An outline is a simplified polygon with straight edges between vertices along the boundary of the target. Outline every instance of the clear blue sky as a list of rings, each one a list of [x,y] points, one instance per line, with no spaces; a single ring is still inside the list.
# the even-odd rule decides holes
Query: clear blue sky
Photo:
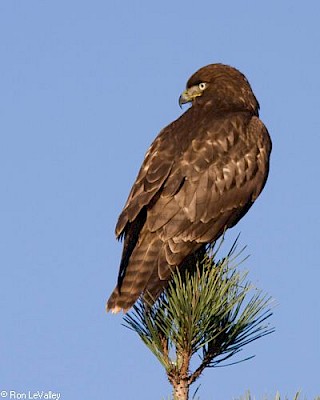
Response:
[[[234,366],[206,371],[201,381],[200,399],[232,399],[249,389],[259,398],[278,390],[290,396],[300,388],[309,399],[320,393],[319,364],[320,357],[319,232],[319,167],[320,125],[319,121],[320,55],[319,1],[255,1],[122,1],[2,0],[0,4],[0,183],[0,263],[1,269],[0,390],[52,390],[60,393],[63,400],[109,399],[160,399],[171,392],[161,367],[135,334],[123,327],[121,316],[107,315],[104,310],[105,302],[115,284],[121,248],[114,235],[114,226],[147,148],[159,130],[181,114],[178,98],[189,76],[201,66],[217,61],[233,65],[246,74],[261,105],[261,117],[269,129],[274,145],[270,178],[264,192],[248,215],[227,235],[231,241],[241,230],[241,244],[246,245],[251,256],[246,263],[252,281],[275,298],[278,305],[272,320],[277,332],[247,347],[242,356],[257,355],[253,360]]]

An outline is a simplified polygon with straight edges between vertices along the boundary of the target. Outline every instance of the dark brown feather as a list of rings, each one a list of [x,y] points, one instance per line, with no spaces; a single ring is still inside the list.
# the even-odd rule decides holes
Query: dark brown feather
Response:
[[[107,309],[115,312],[122,310],[127,311],[142,294],[155,299],[167,284],[172,272],[176,267],[183,268],[191,264],[208,243],[216,241],[226,229],[235,225],[249,209],[264,187],[268,174],[271,143],[267,130],[258,117],[258,103],[245,77],[238,71],[233,68],[219,64],[215,64],[199,69],[188,81],[187,88],[205,81],[208,85],[202,96],[194,98],[192,106],[179,118],[167,127],[163,129],[150,147],[116,226],[116,237],[124,237],[124,245],[119,274],[118,283],[107,304]]]

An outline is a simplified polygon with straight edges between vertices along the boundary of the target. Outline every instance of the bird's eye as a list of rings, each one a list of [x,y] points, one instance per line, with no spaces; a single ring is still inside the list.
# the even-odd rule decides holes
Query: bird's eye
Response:
[[[201,82],[198,86],[201,91],[206,90],[204,89],[208,86],[207,85],[205,82]]]

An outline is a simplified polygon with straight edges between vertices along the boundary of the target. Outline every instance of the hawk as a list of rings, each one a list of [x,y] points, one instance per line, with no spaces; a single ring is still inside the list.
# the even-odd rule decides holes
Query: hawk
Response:
[[[180,117],[162,130],[148,149],[140,170],[116,226],[116,237],[124,240],[117,285],[107,303],[107,310],[115,313],[122,310],[126,313],[141,295],[156,299],[167,285],[174,268],[185,268],[188,263],[204,252],[207,245],[216,241],[226,229],[234,226],[248,211],[261,192],[267,180],[271,147],[271,141],[267,129],[259,118],[259,105],[249,83],[243,74],[233,67],[221,64],[211,64],[200,69],[192,75],[179,99],[180,106],[186,103],[193,104]]]

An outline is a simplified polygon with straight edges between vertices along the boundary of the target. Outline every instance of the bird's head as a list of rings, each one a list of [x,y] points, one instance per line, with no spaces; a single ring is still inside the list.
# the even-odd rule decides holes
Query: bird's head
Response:
[[[202,106],[209,106],[217,110],[226,111],[249,111],[258,116],[259,104],[253,93],[250,85],[245,76],[235,68],[221,64],[210,64],[200,69],[191,76],[186,85],[186,89],[181,95],[179,99],[179,105],[191,102],[193,106],[197,105]]]

